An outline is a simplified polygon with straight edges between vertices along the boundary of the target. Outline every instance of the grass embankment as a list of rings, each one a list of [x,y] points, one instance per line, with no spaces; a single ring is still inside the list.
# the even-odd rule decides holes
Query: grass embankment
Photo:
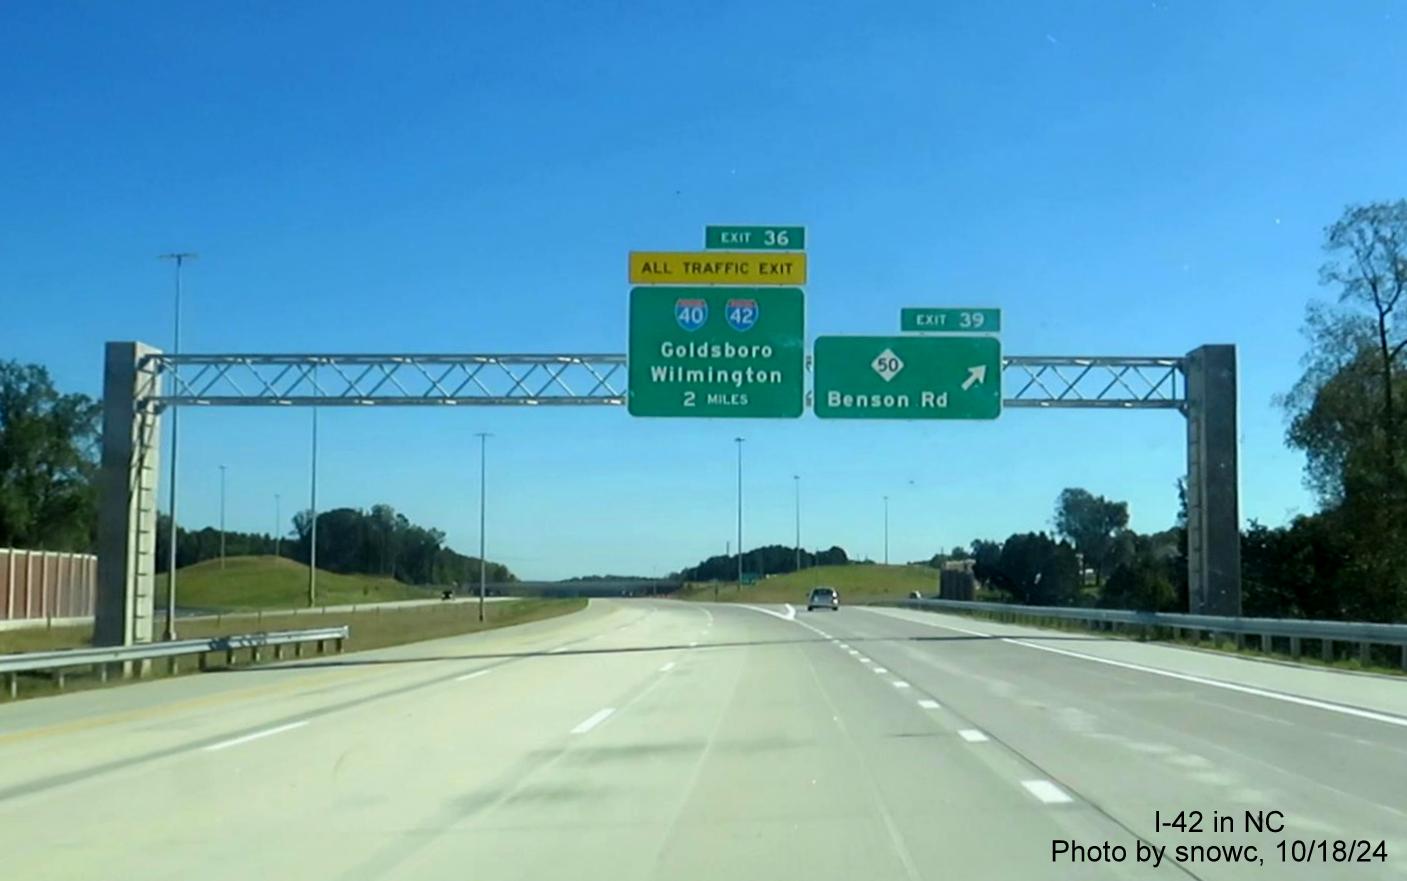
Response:
[[[938,571],[929,567],[873,564],[811,567],[796,572],[768,577],[753,585],[745,585],[739,590],[735,583],[719,583],[717,600],[731,602],[752,602],[804,604],[811,589],[820,586],[833,587],[840,593],[841,603],[901,599],[916,590],[927,596],[936,592]],[[674,594],[677,598],[713,601],[715,585],[711,583],[695,583]]]
[[[235,611],[302,607],[307,605],[309,570],[306,565],[284,558],[268,556],[228,557],[223,568],[217,558],[178,569],[176,602],[180,608],[219,611]],[[436,594],[430,589],[408,585],[385,576],[347,575],[320,570],[317,575],[317,599],[320,606],[433,598]],[[157,609],[165,608],[167,579],[164,574],[156,577]]]

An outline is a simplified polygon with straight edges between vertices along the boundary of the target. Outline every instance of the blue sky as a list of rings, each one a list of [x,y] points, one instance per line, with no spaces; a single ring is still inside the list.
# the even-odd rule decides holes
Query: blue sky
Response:
[[[1237,343],[1241,362],[1242,515],[1273,523],[1314,508],[1272,397],[1297,377],[1303,304],[1316,295],[1322,229],[1349,202],[1402,197],[1406,188],[1407,9],[1399,2],[885,4],[875,9],[787,1],[770,3],[7,3],[0,12],[0,356],[47,364],[63,388],[97,394],[105,339],[170,344],[171,270],[154,256],[177,248],[201,252],[187,275],[187,351],[624,351],[628,250],[697,248],[710,221],[795,222],[809,227],[808,334],[894,332],[901,305],[1002,306],[1008,354],[1180,354],[1204,342]],[[1135,528],[1157,530],[1172,522],[1184,459],[1184,423],[1176,413],[1009,412],[995,423],[855,423],[632,420],[622,409],[325,411],[320,495],[324,507],[389,502],[467,551],[477,547],[477,431],[491,431],[489,556],[532,578],[599,572],[663,573],[722,550],[734,533],[734,435],[747,435],[746,544],[792,542],[792,473],[802,474],[804,543],[882,555],[882,495],[891,496],[890,559],[915,559],[962,541],[1048,527],[1055,494],[1072,484],[1129,501]],[[307,496],[308,411],[193,412],[182,421],[182,521],[215,522],[219,464],[228,464],[230,528],[271,530],[275,492],[288,513]]]

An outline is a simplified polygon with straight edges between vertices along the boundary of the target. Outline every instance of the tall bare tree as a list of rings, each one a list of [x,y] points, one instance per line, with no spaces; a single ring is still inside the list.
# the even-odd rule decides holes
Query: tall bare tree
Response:
[[[1345,316],[1338,333],[1372,340],[1351,358],[1375,372],[1381,404],[1379,420],[1384,461],[1395,495],[1401,491],[1404,438],[1401,423],[1400,391],[1404,354],[1407,350],[1407,200],[1348,206],[1339,220],[1327,228],[1325,246],[1331,257],[1321,268],[1321,283],[1339,288],[1338,302],[1357,313]]]

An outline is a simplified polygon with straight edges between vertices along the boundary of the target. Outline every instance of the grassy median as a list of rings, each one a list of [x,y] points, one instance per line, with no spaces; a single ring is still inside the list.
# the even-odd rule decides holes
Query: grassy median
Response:
[[[178,621],[178,636],[183,639],[347,625],[351,631],[344,650],[358,651],[467,634],[531,622],[579,611],[588,604],[585,598],[552,599],[525,599],[485,604],[485,621],[479,622],[476,604],[466,603],[386,609],[330,610],[325,613],[291,615],[265,614],[260,621],[247,618],[222,620],[208,619]],[[82,647],[91,644],[90,627],[8,631],[0,632],[0,653]],[[20,676],[18,693],[21,698],[57,693],[57,684],[50,673]],[[65,672],[65,691],[102,685],[89,668],[74,668]],[[196,656],[182,659],[183,673],[195,670]],[[153,668],[153,677],[165,676],[165,662],[155,662]],[[218,653],[209,656],[213,668],[224,664],[224,656]],[[248,664],[247,652],[240,652],[236,664]],[[268,661],[272,653],[266,649],[262,657]]]

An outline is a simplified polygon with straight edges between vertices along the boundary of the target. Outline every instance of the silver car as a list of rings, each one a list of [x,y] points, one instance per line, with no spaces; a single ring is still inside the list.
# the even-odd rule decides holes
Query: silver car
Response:
[[[838,612],[839,602],[838,592],[834,589],[829,587],[818,587],[812,590],[808,598],[807,610],[812,611],[818,609],[828,609]]]

